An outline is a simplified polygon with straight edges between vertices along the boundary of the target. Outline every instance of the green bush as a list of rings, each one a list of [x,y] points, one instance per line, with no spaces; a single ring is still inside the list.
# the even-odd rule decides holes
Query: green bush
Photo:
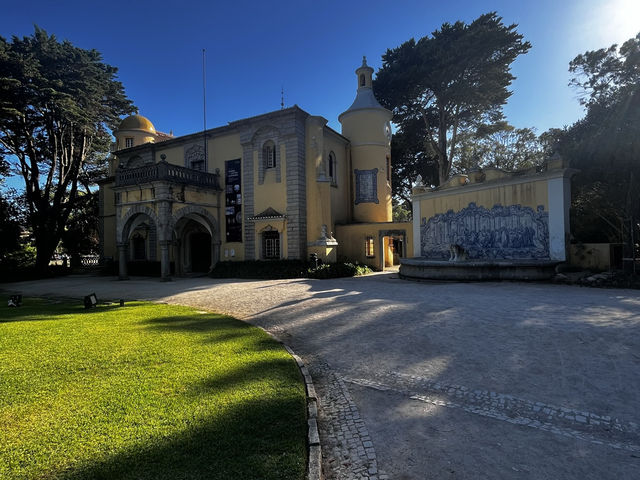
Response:
[[[53,265],[48,267],[47,272],[44,273],[35,269],[35,258],[36,254],[35,247],[25,243],[20,249],[6,255],[0,262],[0,282],[13,282],[55,277],[69,274],[72,271],[67,267]]]
[[[344,263],[324,264],[315,269],[309,269],[308,274],[310,278],[326,279],[331,278],[350,277],[368,274],[373,271],[365,265],[361,265],[348,262],[342,262]]]

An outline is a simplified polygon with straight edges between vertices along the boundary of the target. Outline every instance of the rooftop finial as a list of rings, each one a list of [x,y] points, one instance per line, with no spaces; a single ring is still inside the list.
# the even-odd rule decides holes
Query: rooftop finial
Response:
[[[284,90],[282,85],[281,90],[281,109],[284,109]]]
[[[366,58],[367,57],[363,55],[363,62],[362,66],[367,66]]]

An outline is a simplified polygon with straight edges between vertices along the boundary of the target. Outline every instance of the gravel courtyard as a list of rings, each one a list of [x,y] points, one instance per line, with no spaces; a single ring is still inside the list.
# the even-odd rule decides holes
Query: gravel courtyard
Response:
[[[640,478],[640,296],[635,290],[606,290],[531,283],[415,283],[398,279],[396,274],[386,273],[351,279],[248,281],[243,280],[181,279],[166,283],[139,278],[121,282],[109,277],[74,276],[58,279],[2,285],[4,291],[19,291],[25,295],[80,297],[94,291],[100,299],[141,299],[189,305],[229,314],[264,328],[292,347],[307,362],[316,383],[321,410],[319,416],[326,478],[417,479],[623,479]]]

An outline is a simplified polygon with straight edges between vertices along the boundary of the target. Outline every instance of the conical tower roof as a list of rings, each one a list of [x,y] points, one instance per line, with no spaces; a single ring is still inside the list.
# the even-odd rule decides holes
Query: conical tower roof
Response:
[[[392,112],[383,107],[376,99],[372,88],[372,76],[374,69],[366,64],[366,57],[363,56],[363,63],[355,72],[358,79],[358,87],[356,97],[353,103],[347,110],[340,114],[338,118],[340,122],[347,115],[354,112],[362,110],[378,110],[387,114],[390,120],[392,116]]]

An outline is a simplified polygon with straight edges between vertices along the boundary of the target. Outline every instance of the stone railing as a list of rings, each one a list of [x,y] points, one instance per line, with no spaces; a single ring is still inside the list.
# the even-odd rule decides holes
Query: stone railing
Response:
[[[116,187],[142,184],[157,181],[166,181],[174,183],[198,186],[216,190],[220,190],[219,175],[187,168],[170,164],[164,161],[157,163],[134,168],[118,168],[115,175],[115,183]]]

